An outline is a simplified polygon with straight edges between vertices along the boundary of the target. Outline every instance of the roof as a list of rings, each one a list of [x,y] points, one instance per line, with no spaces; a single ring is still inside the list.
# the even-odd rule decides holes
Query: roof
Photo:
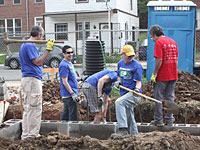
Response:
[[[53,12],[46,12],[41,15],[47,16],[45,15],[57,15],[70,14],[74,14],[89,13],[95,13],[104,12],[108,12],[108,10],[77,10],[79,11],[75,10],[77,11],[67,11]]]
[[[196,4],[191,1],[149,1],[147,5],[148,6],[196,6]]]

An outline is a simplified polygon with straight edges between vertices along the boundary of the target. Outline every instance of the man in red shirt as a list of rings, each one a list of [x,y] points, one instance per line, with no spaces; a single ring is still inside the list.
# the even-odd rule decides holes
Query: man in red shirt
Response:
[[[174,92],[176,81],[178,78],[177,68],[178,60],[178,50],[176,42],[172,39],[168,37],[165,37],[164,34],[162,27],[158,26],[159,25],[155,25],[150,28],[150,34],[152,38],[152,39],[155,43],[155,49],[154,53],[155,61],[155,66],[154,71],[152,75],[151,80],[154,84],[154,98],[160,100],[161,102],[164,96],[166,100],[174,102]],[[163,126],[163,121],[162,104],[155,103],[155,107],[154,116],[154,120],[150,122],[153,125],[159,126]],[[166,114],[165,117],[165,125],[167,125],[172,126],[172,125],[175,120],[173,116],[173,114]]]

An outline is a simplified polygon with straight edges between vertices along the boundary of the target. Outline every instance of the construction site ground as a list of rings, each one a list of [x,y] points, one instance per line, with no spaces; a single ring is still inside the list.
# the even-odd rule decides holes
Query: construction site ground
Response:
[[[96,150],[105,149],[151,149],[172,149],[177,150],[182,149],[189,150],[200,149],[200,141],[198,137],[193,136],[186,132],[179,130],[175,131],[167,132],[162,132],[156,131],[148,133],[140,133],[136,136],[131,136],[129,135],[121,137],[110,138],[107,140],[101,141],[97,139],[90,138],[89,136],[78,138],[74,138],[58,133],[49,133],[48,135],[44,135],[35,139],[28,139],[24,141],[18,140],[14,141],[7,139],[0,138],[0,149],[69,149],[98,149]],[[177,82],[175,92],[175,101],[179,108],[179,113],[175,115],[175,123],[179,123],[198,124],[200,123],[200,102],[200,79],[194,75],[186,72],[180,71],[179,74],[179,79]],[[63,105],[60,94],[60,89],[59,82],[49,82],[43,84],[43,107],[42,120],[60,120],[61,112],[62,114]],[[22,119],[22,109],[19,94],[20,82],[16,84],[7,82],[8,89],[10,97],[16,96],[16,100],[12,105],[11,103],[9,107],[6,115],[5,120],[14,119]],[[153,120],[154,106],[154,102],[143,99],[140,103],[136,105],[135,109],[135,117],[137,122],[149,122]],[[119,97],[112,97],[110,107],[107,114],[107,121],[116,122],[115,109],[114,102]],[[79,121],[93,121],[94,114],[89,113],[89,117],[87,120],[87,110],[82,109],[81,104],[79,106]],[[144,85],[143,86],[143,94],[148,96],[153,97],[153,86],[149,83]],[[79,92],[82,96],[81,88]],[[83,100],[83,96],[79,97]],[[22,96],[23,98],[23,91]]]

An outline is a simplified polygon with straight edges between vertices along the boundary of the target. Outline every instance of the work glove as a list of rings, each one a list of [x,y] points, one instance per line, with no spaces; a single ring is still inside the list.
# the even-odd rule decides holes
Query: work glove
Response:
[[[133,90],[138,93],[140,92],[140,89],[136,88]]]
[[[46,49],[50,51],[54,48],[53,47],[55,40],[48,39],[47,44],[47,48]]]
[[[102,96],[101,96],[99,97],[98,98],[98,102],[97,103],[100,108],[102,106],[104,101]]]
[[[152,74],[151,79],[152,82],[155,83],[156,83],[156,79],[157,75]]]
[[[115,82],[114,86],[117,88],[119,88],[119,87],[121,84],[121,80],[119,80]]]
[[[77,103],[80,101],[78,97],[75,93],[72,93],[71,95],[74,102]]]

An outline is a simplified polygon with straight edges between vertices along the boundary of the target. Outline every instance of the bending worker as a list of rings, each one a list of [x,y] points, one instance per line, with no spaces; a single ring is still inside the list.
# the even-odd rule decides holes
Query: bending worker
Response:
[[[102,105],[104,105],[104,109],[103,111],[104,117],[106,117],[106,113],[107,101],[108,97],[110,94],[114,85],[114,83],[117,79],[117,74],[115,71],[109,70],[104,70],[94,74],[87,78],[83,84],[82,89],[85,96],[88,101],[88,103],[90,107],[90,112],[95,113],[94,121],[101,121],[102,115]]]

